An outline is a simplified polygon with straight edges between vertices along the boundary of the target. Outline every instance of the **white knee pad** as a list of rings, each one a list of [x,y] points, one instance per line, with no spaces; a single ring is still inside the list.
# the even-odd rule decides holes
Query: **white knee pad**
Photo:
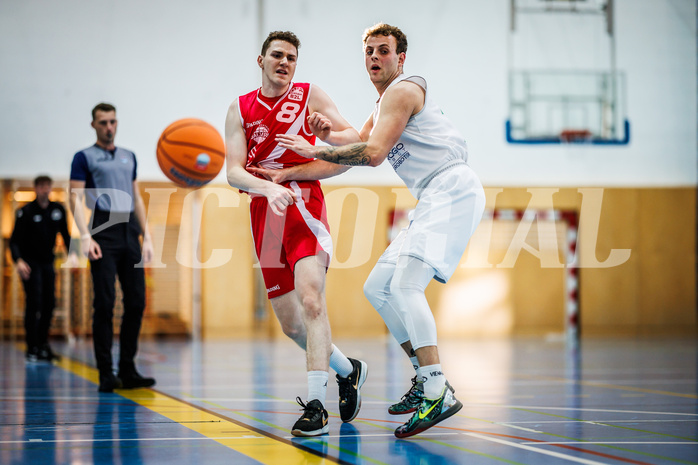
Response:
[[[371,304],[377,310],[383,306],[387,300],[389,293],[389,287],[392,274],[392,270],[381,266],[381,262],[373,268],[366,281],[363,287],[364,294]]]
[[[437,346],[437,335],[435,321],[425,295],[426,287],[434,276],[435,270],[419,259],[408,256],[400,256],[394,274],[390,283],[390,289],[391,301],[395,307],[399,308],[412,346],[414,350],[427,346]]]
[[[383,319],[390,332],[400,345],[410,339],[403,317],[395,308],[399,308],[392,304],[392,298],[390,294],[390,285],[395,268],[394,266],[380,261],[372,270],[364,285],[364,293],[366,297]]]

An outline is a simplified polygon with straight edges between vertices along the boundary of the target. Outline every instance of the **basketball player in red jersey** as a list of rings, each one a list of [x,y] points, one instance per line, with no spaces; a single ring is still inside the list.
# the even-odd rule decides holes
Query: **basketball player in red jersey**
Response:
[[[251,194],[250,210],[253,238],[270,302],[285,334],[306,351],[308,378],[308,403],[296,398],[305,412],[292,428],[292,434],[298,436],[316,436],[329,432],[328,414],[324,406],[330,366],[338,375],[340,417],[345,423],[355,419],[361,404],[360,389],[366,378],[367,366],[365,362],[348,358],[332,343],[324,292],[326,271],[331,259],[332,245],[327,222],[323,194],[318,181],[284,181],[276,176],[271,183],[268,173],[285,168],[284,172],[291,174],[294,167],[311,161],[279,146],[275,140],[277,134],[299,135],[314,145],[316,137],[332,145],[341,145],[360,141],[358,133],[339,113],[333,101],[319,87],[306,83],[292,83],[296,67],[300,42],[292,32],[271,32],[264,42],[257,62],[262,71],[262,84],[260,88],[238,98],[229,107],[225,125],[227,178],[230,185]],[[336,174],[336,168],[325,162],[314,162],[313,169],[317,172],[310,179],[322,179],[324,168]]]

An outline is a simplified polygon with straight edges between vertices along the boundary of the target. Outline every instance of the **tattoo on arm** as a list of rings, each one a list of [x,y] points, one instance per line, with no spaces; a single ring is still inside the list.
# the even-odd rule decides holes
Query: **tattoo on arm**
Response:
[[[370,156],[366,154],[366,143],[356,143],[343,147],[328,147],[318,152],[316,157],[332,163],[353,166],[368,166],[371,160]]]

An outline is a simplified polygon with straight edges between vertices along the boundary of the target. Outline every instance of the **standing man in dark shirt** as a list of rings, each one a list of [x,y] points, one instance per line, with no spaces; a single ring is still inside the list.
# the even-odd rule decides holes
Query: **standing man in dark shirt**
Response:
[[[25,337],[27,349],[26,356],[27,361],[51,361],[60,359],[51,349],[47,342],[55,304],[55,286],[54,249],[57,233],[61,234],[66,251],[70,244],[70,235],[68,231],[65,208],[60,204],[49,200],[52,184],[51,178],[47,176],[39,176],[34,180],[35,200],[17,210],[15,224],[10,240],[11,253],[25,290]]]
[[[101,102],[92,111],[92,125],[98,138],[95,144],[76,153],[72,163],[70,179],[70,199],[76,223],[81,235],[81,249],[90,261],[94,292],[93,341],[96,361],[99,372],[99,392],[112,392],[117,388],[139,388],[155,385],[155,379],[142,377],[136,370],[135,360],[145,303],[145,281],[143,265],[151,260],[153,252],[150,235],[147,228],[145,210],[136,179],[137,166],[135,153],[114,145],[117,123],[115,106]],[[118,376],[114,374],[112,358],[113,328],[113,311],[115,300],[115,277],[119,278],[123,295],[123,313],[120,331],[120,352]],[[84,202],[93,212],[89,227],[86,221],[83,206]],[[140,238],[143,234],[142,251]]]

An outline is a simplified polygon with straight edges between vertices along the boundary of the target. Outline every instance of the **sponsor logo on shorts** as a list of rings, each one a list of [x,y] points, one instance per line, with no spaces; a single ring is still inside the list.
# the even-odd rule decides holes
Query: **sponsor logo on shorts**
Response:
[[[267,293],[270,293],[277,290],[280,290],[280,285],[276,284],[278,285],[276,285],[272,287],[267,289]]]

